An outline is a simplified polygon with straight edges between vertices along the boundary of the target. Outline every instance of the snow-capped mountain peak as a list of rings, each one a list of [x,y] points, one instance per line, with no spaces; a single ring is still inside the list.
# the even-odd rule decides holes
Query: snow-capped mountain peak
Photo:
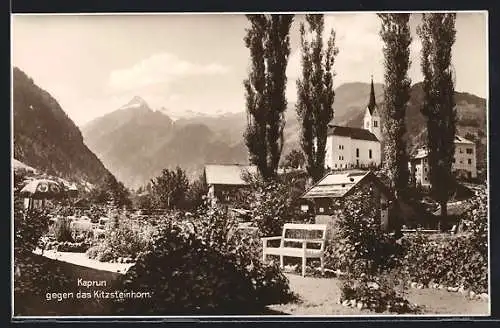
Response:
[[[120,107],[120,109],[137,108],[141,108],[141,107],[145,108],[149,108],[149,106],[146,101],[142,98],[138,96],[134,96],[131,101],[130,101],[126,104],[124,106]]]

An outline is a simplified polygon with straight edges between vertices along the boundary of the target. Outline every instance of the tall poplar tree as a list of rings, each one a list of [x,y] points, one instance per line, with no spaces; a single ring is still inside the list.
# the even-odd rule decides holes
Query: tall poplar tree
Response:
[[[384,160],[387,171],[393,187],[396,193],[396,197],[406,190],[409,182],[408,157],[404,135],[406,131],[405,122],[405,115],[407,107],[407,103],[410,98],[410,91],[411,81],[408,75],[408,71],[410,64],[410,45],[412,41],[409,24],[410,14],[399,13],[395,14],[378,14],[381,21],[380,35],[384,43],[383,49],[385,70],[384,77],[385,82],[384,99],[384,126],[385,133]]]
[[[284,115],[287,105],[285,94],[287,80],[286,75],[286,68],[290,51],[289,31],[293,20],[293,15],[272,15],[259,14],[255,15],[245,15],[251,24],[244,39],[246,47],[250,49],[251,67],[248,78],[244,82],[246,94],[247,120],[247,127],[244,138],[249,152],[250,162],[256,165],[261,175],[266,179],[272,179],[276,176],[284,141],[283,133],[285,122]]]
[[[447,217],[447,202],[454,187],[454,178],[451,171],[455,151],[454,142],[456,130],[456,111],[454,99],[454,75],[451,62],[452,54],[452,47],[455,41],[456,32],[455,27],[456,13],[433,13],[431,14],[423,14],[422,22],[417,31],[422,43],[422,51],[421,66],[424,77],[423,87],[424,93],[424,103],[422,107],[422,113],[427,119],[427,135],[429,174],[433,195],[440,205],[442,218]]]
[[[310,177],[315,181],[319,180],[323,175],[325,170],[325,161],[328,126],[334,115],[333,104],[335,94],[333,88],[333,78],[335,74],[333,68],[335,57],[338,53],[338,49],[335,45],[335,33],[332,28],[325,50],[323,48],[324,14],[306,14],[307,32],[304,22],[300,27],[302,62],[302,78],[297,81],[298,100],[296,109],[301,125],[301,146],[306,158],[306,169]],[[312,34],[312,40],[308,39],[307,34]]]

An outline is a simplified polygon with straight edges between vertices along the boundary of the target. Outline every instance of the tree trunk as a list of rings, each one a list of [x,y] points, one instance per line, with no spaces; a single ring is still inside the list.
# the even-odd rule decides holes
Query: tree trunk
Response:
[[[447,216],[447,201],[441,201],[440,204],[440,210],[441,212],[439,224],[439,229],[440,231],[444,231],[444,226],[446,226],[442,223],[446,222]]]

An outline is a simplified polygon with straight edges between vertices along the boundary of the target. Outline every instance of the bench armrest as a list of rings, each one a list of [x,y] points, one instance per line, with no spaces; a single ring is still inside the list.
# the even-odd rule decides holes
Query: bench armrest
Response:
[[[281,236],[277,236],[273,237],[262,237],[260,238],[264,241],[271,240],[278,240],[282,238]]]
[[[268,241],[273,240],[281,240],[282,237],[280,236],[277,236],[273,237],[262,237],[261,239],[263,244],[263,248],[266,248],[267,246]]]

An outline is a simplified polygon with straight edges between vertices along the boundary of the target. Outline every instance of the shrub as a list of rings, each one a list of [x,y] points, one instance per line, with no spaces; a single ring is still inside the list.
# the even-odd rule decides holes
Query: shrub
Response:
[[[100,218],[105,215],[105,213],[104,209],[100,206],[94,205],[95,204],[91,205],[90,209],[86,211],[86,214],[90,219],[92,223],[98,223]]]
[[[22,209],[23,203],[15,200],[14,207],[14,230],[15,228],[14,242],[15,256],[21,256],[25,253],[31,253],[38,246],[40,238],[47,232],[49,224],[48,216],[46,210],[34,209],[27,211]]]
[[[171,218],[162,224],[152,238],[152,243],[146,252],[141,255],[136,263],[123,279],[124,288],[128,290],[147,290],[153,292],[152,298],[139,302],[126,300],[117,304],[117,312],[132,314],[138,313],[142,314],[242,314],[262,311],[265,305],[286,302],[292,299],[287,279],[275,264],[265,264],[260,261],[260,256],[251,246],[258,242],[247,236],[241,236],[233,223],[224,212],[218,209],[212,209],[204,213],[197,213],[195,217],[179,219]]]
[[[406,250],[406,255],[402,262],[400,272],[401,276],[406,276],[408,280],[426,285],[433,283],[451,287],[461,287],[472,290],[477,293],[483,293],[488,291],[488,252],[487,199],[485,190],[481,188],[474,197],[467,201],[472,205],[461,217],[464,222],[469,224],[469,228],[465,234],[445,238],[435,239],[419,234],[403,237],[403,246]]]
[[[337,211],[337,219],[335,223],[335,243],[328,245],[327,252],[330,256],[329,263],[335,263],[336,268],[351,274],[354,278],[358,277],[362,274],[375,275],[390,271],[398,265],[399,261],[404,255],[404,248],[394,234],[384,232],[381,225],[380,216],[380,209],[376,199],[371,196],[368,189],[361,189],[351,196],[349,196],[337,206],[342,209]]]
[[[53,227],[54,238],[55,237],[57,241],[62,242],[73,242],[72,232],[70,226],[70,222],[67,218],[63,217],[59,217],[61,218],[58,218]]]
[[[381,210],[379,202],[368,186],[357,190],[354,194],[335,204],[337,219],[334,224],[335,242],[328,244],[326,248],[327,257],[326,265],[342,271],[346,274],[342,279],[342,296],[340,301],[353,306],[358,306],[378,312],[390,311],[400,313],[413,313],[418,312],[418,308],[410,304],[403,296],[405,285],[405,277],[397,274],[397,270],[405,254],[405,248],[396,235],[384,231],[381,224]],[[383,277],[391,277],[391,281]],[[375,282],[376,289],[372,286]],[[399,285],[400,291],[396,290]]]
[[[405,237],[403,242],[407,251],[400,270],[402,276],[406,276],[408,280],[426,285],[433,283],[439,284],[450,287],[463,287],[467,289],[471,289],[477,293],[488,292],[488,259],[483,257],[479,251],[475,249],[475,246],[467,236],[459,236],[452,238],[437,240],[431,240],[426,236],[417,234]]]
[[[275,236],[281,234],[284,223],[297,222],[307,222],[311,220],[310,215],[301,211],[297,202],[298,198],[303,191],[303,184],[300,179],[291,177],[286,177],[281,181],[263,181],[260,177],[248,175],[244,178],[249,182],[250,186],[247,196],[249,204],[248,206],[252,212],[252,220],[259,229],[261,236]]]
[[[56,279],[56,284],[63,280],[57,280],[58,277],[57,272],[51,272],[51,275],[42,273],[51,271],[43,271],[40,265],[33,260],[35,256],[32,252],[38,245],[41,237],[47,232],[49,223],[47,211],[35,209],[28,211],[23,210],[22,199],[16,198],[14,200],[14,270],[15,274],[14,281],[14,291],[16,295],[21,297],[35,294],[42,295],[45,291],[40,282],[45,282]]]
[[[342,282],[340,302],[345,305],[355,306],[361,308],[365,308],[380,313],[385,311],[399,313],[397,314],[410,313],[418,313],[422,312],[422,308],[411,303],[403,297],[403,294],[398,292],[395,286],[387,281],[387,280],[375,279],[377,281],[372,281],[365,276],[359,280],[348,280]]]
[[[129,222],[124,220],[115,222],[115,226],[107,231],[106,232],[104,238],[96,245],[87,250],[87,255],[89,258],[96,259],[102,262],[107,262],[121,258],[135,258],[141,252],[145,250],[148,244],[148,236],[142,233],[139,226],[134,226]]]
[[[485,260],[488,256],[488,219],[487,217],[488,209],[486,189],[482,188],[477,191],[476,196],[469,200],[470,206],[466,212],[462,214],[461,219],[469,224],[470,242],[472,247],[478,251]]]
[[[48,242],[46,246],[46,249],[53,249],[60,252],[77,252],[79,253],[87,251],[87,250],[90,246],[90,244],[86,242],[70,242],[64,241],[66,242],[51,241],[53,242]]]

